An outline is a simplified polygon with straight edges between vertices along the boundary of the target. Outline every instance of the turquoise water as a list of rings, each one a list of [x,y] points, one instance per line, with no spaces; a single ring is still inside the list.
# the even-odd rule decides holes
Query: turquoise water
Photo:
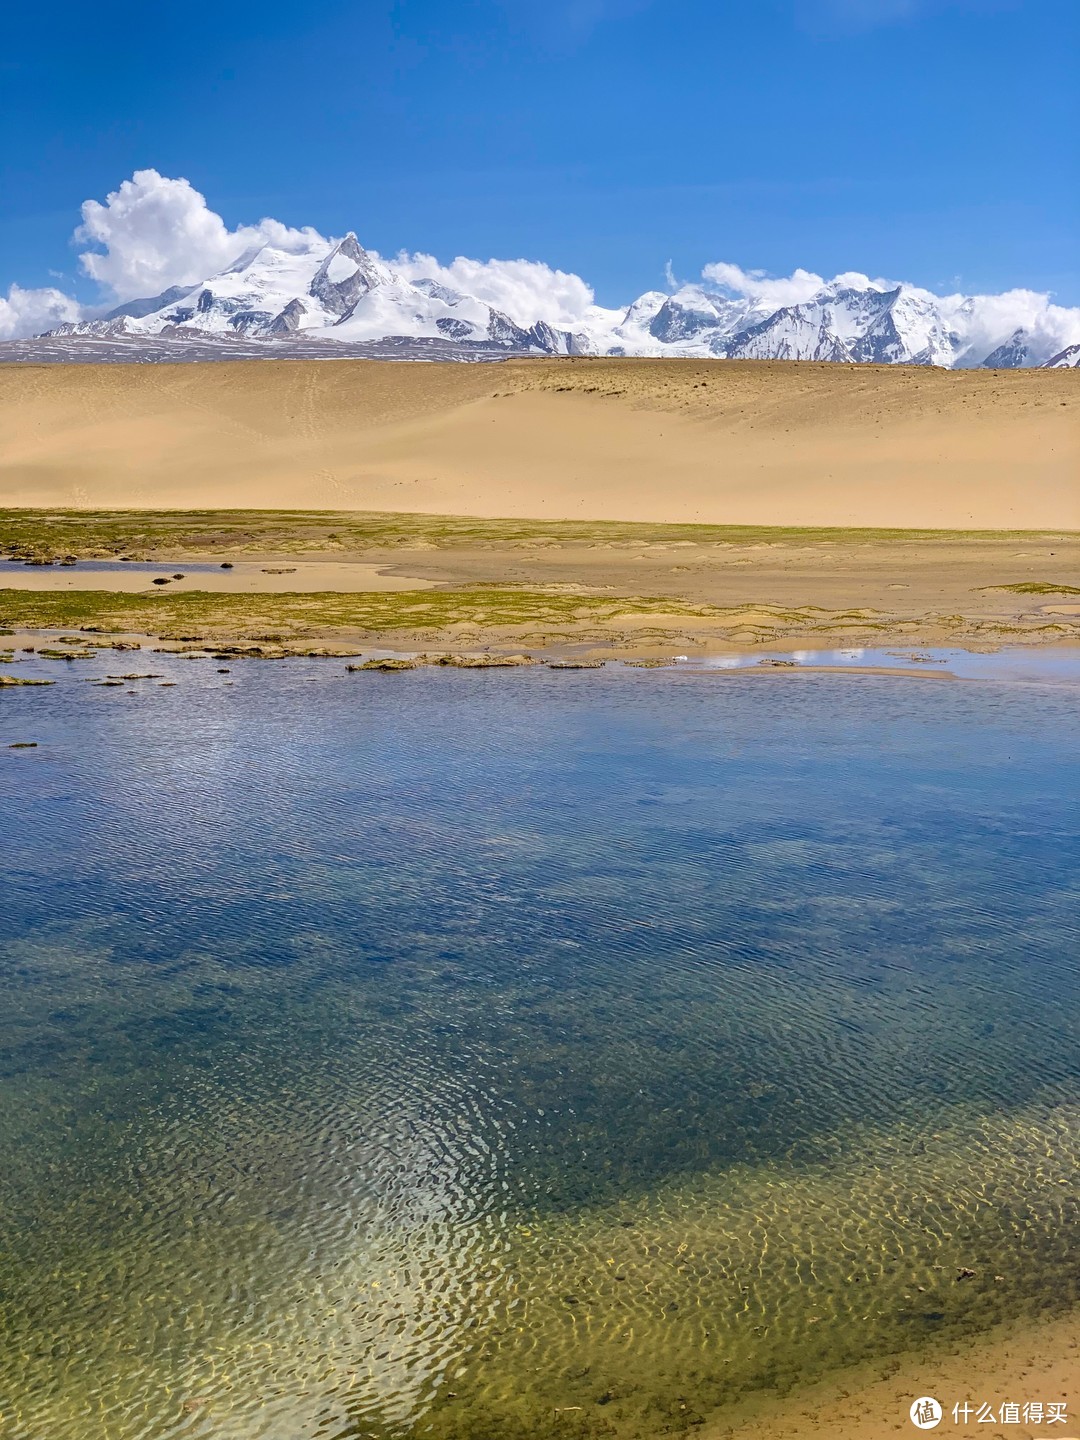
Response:
[[[952,1342],[996,1322],[1076,1303],[1080,1087],[1078,690],[1062,686],[810,676],[791,681],[647,671],[347,674],[331,662],[201,664],[156,654],[55,667],[56,687],[0,691],[0,741],[39,745],[0,751],[4,846],[0,994],[0,1432],[17,1440],[366,1437],[646,1436],[694,1431],[762,1387],[787,1392],[844,1364]],[[104,690],[79,677],[132,669],[161,675]]]

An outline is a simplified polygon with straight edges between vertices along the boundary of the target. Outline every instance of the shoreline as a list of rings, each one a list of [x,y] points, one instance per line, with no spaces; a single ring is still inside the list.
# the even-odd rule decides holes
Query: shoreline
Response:
[[[745,1401],[735,1413],[711,1421],[697,1431],[702,1440],[870,1440],[916,1433],[908,1414],[912,1400],[928,1394],[940,1400],[945,1413],[936,1433],[964,1440],[978,1436],[1009,1435],[1024,1440],[1051,1433],[1061,1440],[1080,1438],[1080,1309],[1003,1325],[952,1346],[940,1354],[910,1350],[834,1372],[784,1397],[763,1394]],[[954,1423],[952,1405],[990,1403],[996,1412],[1009,1402],[1066,1402],[1068,1421],[1063,1425],[1008,1423],[1003,1427],[976,1422],[973,1414],[966,1423]]]
[[[0,665],[0,674],[35,673],[77,684],[103,678],[105,672],[167,671],[167,675],[116,675],[111,695],[159,694],[154,681],[183,689],[186,656],[205,658],[194,690],[207,683],[224,708],[229,691],[216,689],[246,679],[249,704],[257,714],[260,677],[251,666],[236,667],[239,659],[306,658],[340,661],[339,665],[308,666],[308,679],[364,686],[363,677],[343,675],[344,661],[372,655],[402,655],[419,651],[478,656],[530,652],[536,666],[562,658],[592,669],[591,657],[603,651],[611,677],[639,663],[657,661],[667,674],[698,682],[711,676],[842,675],[855,679],[952,680],[971,678],[952,673],[937,646],[916,644],[909,632],[878,634],[869,652],[895,651],[896,664],[874,665],[865,656],[818,665],[812,657],[789,664],[773,663],[796,648],[790,638],[778,639],[774,630],[748,643],[717,635],[687,660],[676,660],[688,616],[681,616],[684,630],[673,629],[669,641],[625,633],[616,654],[610,641],[569,637],[544,647],[520,644],[512,633],[489,639],[486,652],[460,636],[450,643],[408,645],[401,633],[377,632],[373,639],[348,641],[346,628],[279,639],[225,630],[203,641],[78,627],[22,628],[0,639],[0,648],[16,651],[15,663]],[[708,1440],[875,1440],[914,1433],[906,1412],[915,1395],[934,1394],[946,1402],[1067,1399],[1075,1408],[1080,1390],[1080,1315],[1070,1314],[994,1330],[960,1343],[950,1341],[942,1352],[894,1352],[851,1369],[830,1372],[813,1384],[782,1397],[762,1391],[709,1418],[692,1432]],[[952,657],[972,657],[992,668],[1026,656],[1044,664],[1059,656],[1080,674],[1080,637],[1044,636],[1037,643],[994,647],[987,642],[955,647]],[[439,589],[437,585],[425,592],[371,593],[378,605],[426,603],[441,595],[450,603],[484,603],[485,590]],[[1050,1428],[1007,1425],[1001,1433],[1027,1438],[1049,1433],[1069,1440],[1080,1433],[1077,1416],[1070,1410],[1069,1423]],[[581,592],[539,592],[540,604],[561,603],[568,623]],[[956,1426],[944,1421],[938,1433],[966,1437],[997,1433],[994,1426]],[[80,644],[97,653],[85,661],[41,657],[40,649],[77,652]],[[282,602],[295,619],[312,596],[290,592]],[[805,657],[861,648],[836,640],[826,648],[802,647]],[[9,738],[27,745],[26,755],[42,755],[32,730]],[[20,717],[47,715],[48,709],[19,705],[10,713]],[[329,593],[328,604],[356,604],[358,595]],[[214,651],[233,674],[214,674]],[[116,652],[115,643],[140,647],[142,654]],[[107,607],[116,597],[102,591],[93,603]],[[927,651],[922,664],[907,663],[918,649]],[[120,597],[121,601],[144,603],[141,596]],[[670,605],[670,598],[655,597],[656,606]],[[890,705],[884,690],[874,703]],[[162,716],[182,715],[185,711],[164,709]],[[33,654],[18,654],[28,644],[37,647]],[[576,617],[584,629],[596,619]],[[0,596],[0,616],[11,593]],[[556,689],[542,682],[545,696]],[[116,699],[125,710],[132,701]],[[759,603],[757,616],[769,613]],[[735,658],[746,664],[722,663]]]
[[[0,511],[0,627],[241,642],[273,635],[280,644],[376,646],[399,651],[513,651],[652,659],[846,648],[956,648],[974,652],[1016,646],[1080,645],[1080,532],[979,533],[649,525],[608,522],[484,520],[385,513]]]
[[[392,643],[384,638],[366,642],[234,638],[166,638],[138,632],[115,633],[20,627],[0,632],[0,687],[18,687],[23,679],[55,681],[71,669],[99,660],[115,668],[124,656],[175,660],[264,661],[296,660],[345,661],[347,671],[380,673],[413,672],[426,669],[503,670],[524,668],[536,670],[619,673],[631,670],[660,671],[689,680],[838,677],[1049,685],[1080,685],[1080,643],[1036,646],[1009,646],[992,651],[932,647],[923,652],[887,646],[744,650],[708,655],[597,652],[597,647],[488,647],[484,649]]]

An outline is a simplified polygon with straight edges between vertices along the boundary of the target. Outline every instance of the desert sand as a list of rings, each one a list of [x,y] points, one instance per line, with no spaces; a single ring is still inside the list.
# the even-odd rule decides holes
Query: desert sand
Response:
[[[469,365],[334,361],[264,361],[178,365],[0,366],[0,506],[195,508],[253,507],[382,510],[452,515],[756,524],[1012,529],[1080,528],[1080,378],[1072,371],[944,371],[793,363],[542,359]]]

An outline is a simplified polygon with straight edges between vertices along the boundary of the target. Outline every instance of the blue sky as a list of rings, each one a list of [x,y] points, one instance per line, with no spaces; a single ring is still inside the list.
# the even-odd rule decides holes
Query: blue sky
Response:
[[[264,1],[256,6],[192,0],[165,7],[115,0],[101,7],[64,1],[16,7],[8,16],[4,61],[0,285],[55,285],[93,300],[70,240],[83,199],[102,198],[139,167],[188,178],[230,227],[265,216],[339,235],[350,228],[377,250],[536,258],[586,277],[606,305],[662,285],[667,260],[679,278],[696,278],[705,262],[723,260],[784,274],[801,265],[826,275],[851,268],[943,290],[1050,289],[1063,304],[1080,304],[1077,65],[1080,54],[1080,7],[1075,0],[544,0]]]

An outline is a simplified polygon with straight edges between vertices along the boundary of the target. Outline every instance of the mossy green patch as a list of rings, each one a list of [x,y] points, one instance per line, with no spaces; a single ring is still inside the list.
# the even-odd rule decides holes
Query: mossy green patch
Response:
[[[109,633],[136,633],[199,639],[214,635],[237,635],[265,639],[271,627],[275,639],[290,639],[317,631],[346,630],[372,634],[397,632],[437,632],[465,624],[489,627],[578,625],[583,621],[605,624],[627,610],[627,598],[606,596],[594,599],[543,590],[485,586],[439,590],[353,593],[225,594],[198,592],[152,596],[94,591],[32,592],[0,589],[0,613],[5,623],[30,628],[82,628]],[[730,613],[713,607],[675,601],[666,597],[635,597],[631,603],[637,612],[704,618]]]
[[[378,548],[568,544],[673,543],[690,541],[698,544],[825,543],[852,545],[882,542],[923,543],[929,540],[1064,538],[1055,532],[917,530],[878,528],[724,525],[483,518],[372,512],[208,510],[174,511],[13,509],[0,513],[0,553],[26,558],[143,558],[155,553],[337,553]]]
[[[1043,595],[1080,594],[1080,587],[1071,585],[1037,581],[1029,581],[981,587],[985,590],[998,591],[1021,595]]]

